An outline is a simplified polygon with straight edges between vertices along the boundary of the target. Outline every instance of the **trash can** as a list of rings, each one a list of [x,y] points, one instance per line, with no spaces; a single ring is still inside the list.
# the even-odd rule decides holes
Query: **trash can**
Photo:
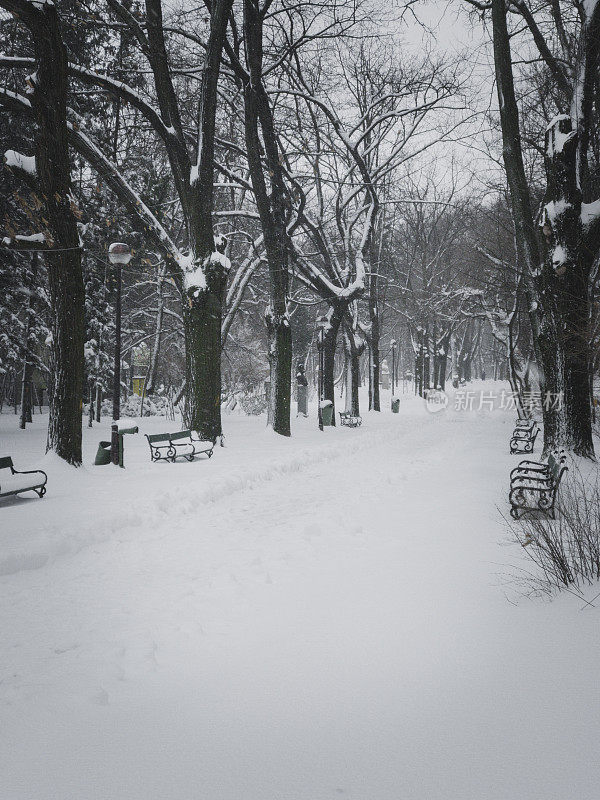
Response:
[[[322,401],[321,410],[323,426],[331,426],[333,423],[333,403],[330,401]]]
[[[400,398],[392,398],[391,404],[391,408],[392,412],[396,414],[399,413]]]
[[[111,463],[111,441],[100,441],[98,447],[94,463],[94,465],[105,465]]]

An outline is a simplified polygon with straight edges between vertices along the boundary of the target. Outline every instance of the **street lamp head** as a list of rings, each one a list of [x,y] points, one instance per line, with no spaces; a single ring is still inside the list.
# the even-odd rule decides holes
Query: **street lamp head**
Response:
[[[317,342],[320,347],[323,342],[325,334],[325,329],[328,323],[327,317],[318,317],[316,321],[317,337]]]
[[[115,242],[109,245],[108,255],[111,264],[128,264],[132,257],[132,253],[128,244],[120,242]]]

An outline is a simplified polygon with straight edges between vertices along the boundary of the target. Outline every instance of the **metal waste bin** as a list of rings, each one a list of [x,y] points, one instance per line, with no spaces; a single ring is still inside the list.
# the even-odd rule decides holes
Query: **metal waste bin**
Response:
[[[111,441],[100,441],[98,447],[94,463],[94,465],[103,465],[111,463]]]
[[[323,403],[321,409],[322,418],[323,426],[331,426],[333,423],[333,405],[331,401],[327,401],[327,404]]]
[[[396,414],[399,413],[399,408],[400,402],[399,398],[392,398],[391,404],[391,408],[392,412]]]

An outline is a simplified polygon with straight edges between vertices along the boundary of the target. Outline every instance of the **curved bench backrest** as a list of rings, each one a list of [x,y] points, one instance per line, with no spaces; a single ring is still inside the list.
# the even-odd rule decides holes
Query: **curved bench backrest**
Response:
[[[182,431],[172,434],[169,435],[170,440],[177,440],[185,438],[191,438],[191,431],[187,430],[183,431]]]
[[[164,441],[168,442],[170,438],[169,434],[163,433],[159,434],[152,434],[150,435],[146,434],[146,437],[150,443]]]

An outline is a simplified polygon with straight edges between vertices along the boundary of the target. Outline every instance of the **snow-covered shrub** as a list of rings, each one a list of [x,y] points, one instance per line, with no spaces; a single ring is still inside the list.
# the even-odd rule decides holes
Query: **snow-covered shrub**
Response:
[[[563,480],[559,491],[556,521],[542,516],[526,516],[510,524],[513,541],[521,545],[525,554],[533,564],[533,569],[523,570],[518,580],[531,591],[552,594],[555,590],[582,586],[600,580],[600,484],[596,471],[593,478],[585,476],[575,468],[567,481]]]
[[[170,410],[169,398],[165,395],[153,394],[144,397],[143,412],[145,416],[169,416]],[[121,417],[140,417],[141,403],[142,398],[135,394],[131,394],[125,402],[121,401],[120,413]],[[112,399],[104,399],[101,403],[101,417],[111,417],[113,412]],[[89,404],[84,404],[83,409],[84,417],[89,413]]]
[[[267,409],[266,397],[264,393],[251,393],[239,392],[236,396],[244,412],[248,415],[259,415],[265,413]]]
[[[169,404],[168,398],[163,395],[153,394],[144,397],[143,410],[144,416],[167,416]],[[121,404],[121,415],[129,417],[140,417],[142,398],[136,394],[132,394],[128,398],[126,402]]]

